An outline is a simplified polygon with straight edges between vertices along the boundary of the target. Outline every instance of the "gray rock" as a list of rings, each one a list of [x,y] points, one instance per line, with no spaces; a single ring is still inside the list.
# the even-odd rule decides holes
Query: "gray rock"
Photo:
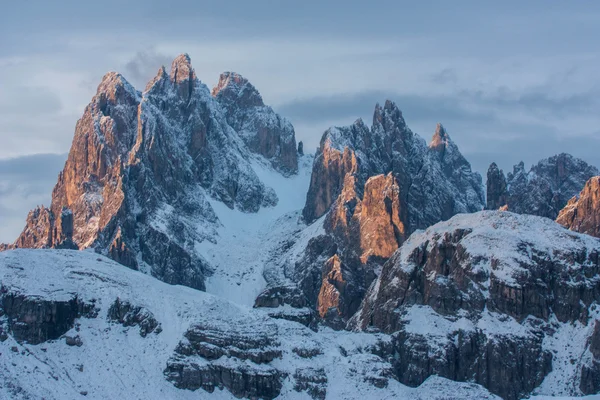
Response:
[[[159,334],[162,330],[160,323],[155,318],[152,312],[143,307],[133,305],[129,302],[120,300],[118,297],[113,304],[109,307],[107,316],[109,320],[117,322],[126,327],[135,326],[139,326],[139,331],[141,336],[144,337],[153,332]]]
[[[497,209],[504,206],[510,211],[523,214],[529,214],[556,219],[560,211],[572,197],[578,194],[583,188],[587,180],[592,177],[600,174],[597,168],[568,154],[563,153],[540,161],[526,173],[523,161],[514,166],[513,171],[504,178],[504,174],[493,163],[488,171],[488,200],[487,209]]]

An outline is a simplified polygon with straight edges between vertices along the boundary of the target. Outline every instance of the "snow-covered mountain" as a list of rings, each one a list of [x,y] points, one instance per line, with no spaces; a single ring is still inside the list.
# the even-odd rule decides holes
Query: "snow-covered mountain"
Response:
[[[391,101],[376,106],[370,128],[361,119],[349,126],[326,129],[316,155],[305,154],[291,124],[266,104],[257,89],[240,74],[225,71],[212,91],[198,79],[187,54],[175,58],[169,72],[163,67],[141,93],[116,72],[106,74],[77,125],[69,157],[54,189],[50,208],[39,207],[29,213],[24,231],[12,245],[0,245],[0,397],[24,399],[133,398],[213,398],[484,399],[583,395],[600,392],[600,241],[594,237],[570,231],[547,218],[502,211],[482,211],[486,202],[481,176],[475,172],[440,123],[428,143],[408,128],[399,108]],[[488,172],[487,207],[553,217],[597,170],[566,154],[542,161],[527,174],[520,165],[508,178],[493,164]],[[593,179],[560,213],[559,222],[575,231],[597,233],[597,182]]]
[[[273,188],[265,184],[258,174],[262,171],[280,171],[285,177],[296,175],[298,168],[294,130],[290,123],[263,104],[261,96],[247,80],[237,74],[224,73],[213,93],[197,78],[188,56],[184,54],[174,59],[169,75],[163,67],[141,93],[135,90],[122,75],[112,72],[105,75],[93,99],[78,122],[68,159],[53,191],[51,208],[38,208],[29,214],[24,231],[16,241],[14,247],[43,248],[91,248],[129,267],[141,270],[166,282],[205,290],[205,280],[215,268],[197,248],[205,242],[216,242],[221,224],[211,202],[216,201],[230,208],[249,213],[276,206],[279,200]]]

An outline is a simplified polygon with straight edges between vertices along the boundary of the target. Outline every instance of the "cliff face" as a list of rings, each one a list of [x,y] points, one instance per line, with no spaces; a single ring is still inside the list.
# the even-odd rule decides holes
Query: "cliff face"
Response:
[[[503,207],[516,213],[537,215],[552,219],[556,219],[560,211],[566,204],[569,199],[579,193],[588,179],[599,174],[596,168],[579,159],[575,158],[568,154],[563,153],[543,160],[526,172],[523,162],[515,165],[512,172],[505,177],[502,171],[493,162],[488,171],[487,187],[488,195],[486,208],[491,210]]]
[[[571,198],[567,204],[560,212],[556,220],[560,224],[571,230],[583,233],[597,237],[600,237],[600,177],[596,176],[588,180],[585,185],[580,194]]]
[[[210,266],[195,249],[195,244],[214,239],[214,231],[219,223],[208,199],[213,199],[245,212],[254,212],[277,203],[275,192],[261,182],[250,164],[255,157],[266,158],[278,170],[287,175],[297,172],[296,146],[293,127],[263,104],[260,95],[248,81],[233,73],[223,74],[213,97],[207,87],[198,80],[188,56],[184,54],[173,60],[170,74],[162,67],[141,93],[136,90],[119,74],[111,72],[104,76],[95,95],[77,124],[69,156],[52,194],[51,207],[34,210],[28,217],[27,226],[12,247],[59,247],[92,248],[134,269],[141,269],[167,282],[202,289]]]

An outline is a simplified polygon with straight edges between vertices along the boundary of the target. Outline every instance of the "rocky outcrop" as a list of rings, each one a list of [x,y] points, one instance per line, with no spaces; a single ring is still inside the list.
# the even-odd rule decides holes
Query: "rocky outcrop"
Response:
[[[547,219],[504,212],[482,212],[474,214],[461,215],[435,225],[423,232],[413,234],[384,266],[382,272],[367,294],[360,310],[350,322],[350,326],[359,329],[377,329],[394,335],[395,351],[401,353],[394,364],[398,379],[406,384],[417,385],[433,373],[457,380],[473,380],[506,399],[516,399],[530,392],[541,383],[552,368],[552,355],[541,346],[544,335],[551,335],[551,321],[587,324],[592,306],[600,300],[600,283],[597,278],[600,268],[600,242],[588,236],[569,232]]]
[[[150,333],[160,333],[162,330],[160,323],[156,320],[152,312],[143,307],[133,305],[127,301],[121,301],[118,297],[108,310],[107,318],[112,321],[117,322],[126,327],[138,326],[141,337],[145,337]]]
[[[195,325],[186,332],[184,341],[180,342],[175,351],[174,356],[170,359],[164,372],[167,379],[179,388],[193,390],[201,388],[211,393],[217,388],[221,389],[225,388],[237,397],[271,399],[277,397],[281,390],[285,374],[268,365],[271,361],[282,356],[279,344],[274,338],[278,334],[275,325],[247,327],[233,331],[224,327],[201,325]],[[196,355],[205,360],[204,364],[199,364],[193,360]],[[229,362],[219,362],[225,356]]]
[[[272,166],[279,171],[287,175],[294,174],[298,172],[298,163],[294,128],[290,122],[276,114],[272,109],[264,104],[261,96],[253,85],[245,78],[235,72],[226,72],[221,75],[217,86],[212,90],[212,94],[224,109],[229,125],[235,129],[251,151],[261,155],[271,162]]]
[[[133,88],[121,74],[110,72],[104,76],[95,95],[77,124],[71,150],[52,194],[51,206],[38,208],[29,214],[26,227],[12,247],[45,248],[92,248],[131,268],[142,270],[168,283],[185,285],[203,290],[205,277],[212,268],[197,250],[196,245],[206,240],[214,241],[219,222],[209,202],[210,197],[245,212],[257,212],[260,208],[274,206],[278,200],[273,189],[265,186],[252,167],[252,158],[265,158],[284,175],[294,174],[298,170],[296,145],[293,127],[266,105],[254,87],[237,73],[225,73],[213,94],[198,79],[188,56],[184,54],[174,59],[169,74],[163,66],[142,93]]]
[[[491,210],[497,210],[507,205],[508,201],[508,193],[506,179],[503,171],[499,169],[496,163],[492,163],[487,172],[487,198],[486,209]]]
[[[571,230],[583,233],[597,237],[600,237],[600,177],[596,176],[589,179],[586,183],[580,194],[571,198],[567,204],[560,212],[556,220],[560,224]]]
[[[82,317],[94,318],[97,314],[95,304],[84,302],[75,295],[68,299],[49,299],[21,294],[8,287],[0,286],[0,317],[4,322],[6,329],[1,329],[5,334],[9,334],[19,343],[39,344],[51,340],[56,340],[73,328],[76,319]]]
[[[498,209],[504,206],[510,211],[523,214],[529,214],[556,219],[561,209],[567,204],[568,200],[580,192],[588,179],[599,174],[598,169],[568,154],[562,153],[561,154],[542,160],[527,172],[523,162],[514,166],[512,172],[505,178],[503,173],[493,162],[488,171],[488,198],[487,209]]]

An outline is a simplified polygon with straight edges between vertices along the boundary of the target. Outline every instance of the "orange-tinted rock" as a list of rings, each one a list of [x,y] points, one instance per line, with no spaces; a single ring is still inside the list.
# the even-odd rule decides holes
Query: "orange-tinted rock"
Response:
[[[342,297],[344,293],[346,284],[342,271],[342,266],[341,261],[336,254],[325,263],[323,270],[323,279],[317,303],[317,309],[321,317],[325,317],[329,310],[333,308],[340,314],[342,314],[344,306]]]
[[[357,160],[354,152],[346,147],[343,152],[335,148],[331,147],[330,143],[326,142],[322,144],[322,149],[314,160],[313,167],[313,171],[307,197],[306,205],[303,211],[303,216],[307,222],[311,222],[319,218],[327,212],[340,193],[347,173],[351,174],[357,172]]]
[[[362,257],[363,263],[371,256],[383,258],[389,258],[401,244],[406,236],[404,222],[400,219],[402,210],[399,187],[394,177],[391,173],[385,176],[381,175],[370,178],[365,185],[363,197],[358,217],[360,221],[360,232]]]
[[[593,236],[600,237],[600,176],[596,176],[588,180],[585,185],[579,196],[573,197],[560,212],[556,221],[560,224],[571,230],[588,234]]]

